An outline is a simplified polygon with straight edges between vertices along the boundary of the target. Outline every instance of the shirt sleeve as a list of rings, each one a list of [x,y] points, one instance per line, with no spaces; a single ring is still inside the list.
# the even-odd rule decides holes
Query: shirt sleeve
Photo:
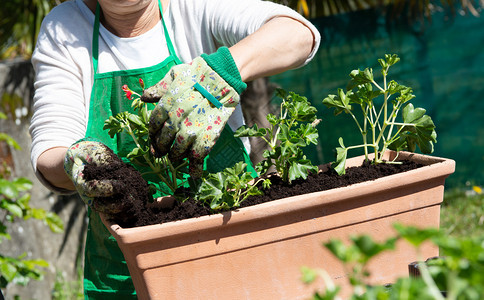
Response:
[[[169,6],[166,22],[169,31],[172,35],[177,53],[182,61],[188,62],[203,53],[211,53],[216,51],[218,47],[223,46],[230,47],[256,31],[267,22],[276,17],[288,17],[298,20],[311,30],[314,40],[314,46],[311,52],[301,66],[305,65],[313,58],[319,47],[321,38],[320,33],[313,24],[291,8],[268,1],[256,0],[171,0]]]
[[[90,80],[83,77],[83,68],[90,68],[89,56],[82,55],[87,50],[82,40],[82,35],[77,35],[73,32],[69,32],[65,25],[65,16],[70,16],[70,22],[76,22],[71,10],[67,5],[62,8],[52,11],[50,16],[45,18],[40,31],[35,51],[32,57],[32,62],[36,75],[34,86],[35,90],[33,102],[33,114],[29,128],[32,140],[31,151],[31,162],[36,175],[43,184],[50,189],[57,192],[65,191],[54,187],[46,181],[37,169],[37,161],[39,156],[47,150],[56,147],[68,147],[73,143],[84,136],[86,128],[86,113],[88,106],[85,99],[86,84],[90,84]],[[76,58],[72,56],[78,54]]]

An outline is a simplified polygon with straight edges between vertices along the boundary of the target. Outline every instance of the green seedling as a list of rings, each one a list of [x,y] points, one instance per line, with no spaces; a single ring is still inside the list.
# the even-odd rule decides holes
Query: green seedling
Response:
[[[128,134],[134,142],[135,146],[127,156],[131,163],[139,166],[148,167],[150,171],[145,172],[141,175],[154,174],[169,188],[169,194],[174,194],[179,187],[185,183],[184,175],[188,173],[187,168],[188,164],[186,160],[176,164],[170,161],[166,155],[160,158],[153,156],[150,151],[150,143],[148,125],[151,111],[148,109],[147,104],[140,100],[140,94],[133,91],[125,84],[123,88],[127,98],[132,101],[131,105],[136,113],[122,112],[110,117],[105,122],[103,129],[107,130],[112,139],[115,135],[123,132]],[[161,185],[156,186],[152,184],[151,186],[158,190],[164,190]],[[140,78],[140,84],[143,89],[145,84]]]
[[[415,152],[417,145],[424,154],[432,153],[434,149],[433,145],[436,141],[436,133],[434,123],[423,108],[415,108],[409,101],[415,97],[411,88],[400,84],[395,81],[388,81],[387,77],[390,68],[401,59],[396,54],[390,55],[386,54],[384,59],[378,59],[384,82],[380,84],[375,81],[372,68],[367,68],[363,70],[353,70],[350,74],[351,79],[345,91],[339,88],[337,94],[331,94],[323,100],[323,104],[330,108],[334,108],[334,114],[338,115],[344,112],[350,115],[356,124],[362,138],[362,144],[351,146],[345,146],[343,138],[339,137],[339,145],[336,149],[336,159],[331,166],[340,174],[344,174],[348,150],[362,147],[367,160],[371,150],[374,154],[373,163],[377,164],[383,162],[383,156],[386,150],[406,151]],[[363,119],[359,120],[354,112],[355,107],[360,107]],[[401,112],[401,119],[397,118]]]
[[[255,167],[261,176],[265,176],[273,165],[277,173],[285,182],[290,182],[293,180],[300,178],[306,179],[310,172],[317,172],[318,168],[312,164],[310,160],[303,154],[303,148],[309,145],[318,143],[318,133],[316,126],[320,120],[316,118],[316,108],[310,105],[309,101],[304,97],[292,92],[287,92],[281,89],[277,89],[277,96],[282,99],[279,116],[270,113],[267,117],[270,127],[268,128],[258,128],[257,124],[251,127],[242,126],[235,133],[235,137],[257,137],[262,139],[268,144],[269,148],[263,152],[264,159]]]
[[[270,185],[270,181],[266,179],[253,179],[251,173],[246,171],[247,164],[238,161],[232,168],[227,168],[220,172],[209,174],[203,179],[197,194],[196,199],[208,205],[213,211],[227,210],[241,206],[240,203],[252,195],[260,195],[261,193],[257,186],[261,182],[264,188],[266,188]]]

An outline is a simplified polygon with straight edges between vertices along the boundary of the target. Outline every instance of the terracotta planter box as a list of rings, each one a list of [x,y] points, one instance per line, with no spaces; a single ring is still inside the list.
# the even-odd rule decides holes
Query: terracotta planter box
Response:
[[[304,285],[301,280],[300,267],[305,266],[325,269],[332,277],[335,283],[342,286],[342,296],[350,292],[345,272],[342,267],[321,244],[333,238],[347,240],[350,235],[369,234],[379,241],[395,235],[392,225],[395,222],[422,227],[439,227],[440,207],[443,197],[445,179],[454,172],[455,162],[448,159],[401,152],[400,157],[417,161],[427,166],[415,170],[341,188],[283,199],[220,214],[156,225],[125,229],[116,224],[103,221],[117,241],[124,254],[138,294],[140,299],[307,299],[315,290],[323,287],[321,283],[311,286]],[[397,250],[378,255],[370,265],[372,283],[379,284],[392,283],[397,277],[408,276],[408,264],[419,259],[410,244],[402,242],[397,244]],[[426,245],[421,250],[424,257],[433,257],[439,255],[437,247]],[[348,160],[348,166],[362,165],[363,156]],[[390,156],[396,153],[388,152]]]

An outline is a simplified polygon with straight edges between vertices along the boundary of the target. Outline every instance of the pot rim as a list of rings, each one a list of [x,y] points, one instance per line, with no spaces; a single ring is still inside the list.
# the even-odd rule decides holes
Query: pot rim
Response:
[[[204,230],[221,226],[228,226],[288,213],[313,207],[327,205],[359,197],[363,194],[382,193],[398,186],[405,187],[419,183],[422,179],[415,175],[423,171],[428,174],[423,181],[439,179],[444,179],[455,171],[455,161],[451,159],[400,151],[398,154],[400,159],[409,159],[427,165],[420,168],[380,178],[375,180],[363,182],[343,187],[280,199],[234,210],[188,219],[164,223],[131,228],[124,228],[117,224],[107,220],[105,215],[100,214],[102,221],[111,233],[118,240],[122,239],[124,243],[134,243],[146,241],[146,236],[140,237],[139,232],[148,230],[152,232],[150,239],[155,240],[160,238],[182,234],[188,230],[199,228]],[[347,167],[361,165],[364,155],[347,159]],[[388,151],[384,154],[386,159],[394,159],[396,151]],[[329,163],[319,167],[323,170],[329,168]],[[375,184],[379,185],[378,190],[374,189]],[[345,189],[344,195],[340,192]]]

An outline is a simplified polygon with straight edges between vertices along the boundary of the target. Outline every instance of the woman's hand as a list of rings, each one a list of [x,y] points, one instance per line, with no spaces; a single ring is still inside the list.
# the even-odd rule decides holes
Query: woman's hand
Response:
[[[174,66],[170,71],[160,82],[144,91],[141,100],[147,102],[158,102],[150,117],[149,127],[151,142],[155,156],[160,157],[168,153],[171,160],[176,161],[188,157],[190,165],[190,173],[192,177],[198,178],[202,175],[204,160],[215,144],[228,120],[239,102],[241,92],[246,88],[246,84],[240,80],[240,76],[229,51],[226,47],[222,47],[216,53],[209,55],[203,55],[195,59],[191,63]]]
[[[82,200],[95,211],[101,212],[111,215],[127,212],[132,207],[131,203],[135,201],[136,195],[130,195],[128,187],[137,181],[144,182],[139,173],[132,168],[128,167],[111,149],[102,143],[88,139],[84,139],[75,143],[68,149],[65,157],[64,168],[67,175],[72,181]],[[126,169],[130,169],[130,173],[122,173]],[[120,201],[123,197],[132,201]]]

